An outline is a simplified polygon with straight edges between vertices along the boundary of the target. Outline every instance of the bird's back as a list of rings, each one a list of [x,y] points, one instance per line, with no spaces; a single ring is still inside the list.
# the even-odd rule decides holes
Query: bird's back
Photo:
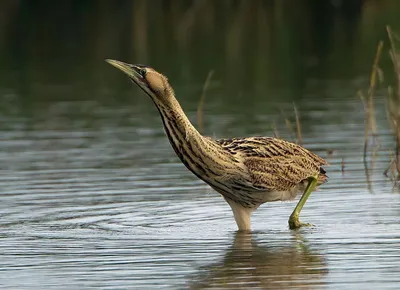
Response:
[[[290,192],[288,198],[282,198],[279,200],[294,198],[293,192],[301,189],[308,177],[317,177],[319,185],[324,183],[327,178],[325,171],[321,166],[328,164],[325,160],[299,145],[279,139],[270,137],[251,137],[247,138],[220,139],[215,141],[231,154],[241,161],[247,170],[248,175],[244,182],[234,184],[237,190],[252,192],[256,194],[263,192]]]

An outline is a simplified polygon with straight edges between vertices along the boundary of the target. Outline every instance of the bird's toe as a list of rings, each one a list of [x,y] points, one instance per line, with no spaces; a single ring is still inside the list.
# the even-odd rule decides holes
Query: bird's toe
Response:
[[[314,226],[313,224],[309,223],[304,223],[299,220],[298,216],[292,216],[294,215],[290,216],[288,223],[289,224],[289,228],[293,230],[294,229],[298,229],[302,227],[310,227]]]

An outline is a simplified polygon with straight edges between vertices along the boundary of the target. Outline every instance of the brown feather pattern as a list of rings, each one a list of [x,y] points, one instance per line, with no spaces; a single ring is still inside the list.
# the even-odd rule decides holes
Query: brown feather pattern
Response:
[[[215,141],[229,152],[234,154],[239,153],[242,155],[243,163],[247,167],[252,178],[252,183],[268,191],[282,191],[289,190],[307,178],[313,176],[320,176],[319,183],[323,183],[326,179],[325,171],[320,166],[327,165],[326,161],[317,155],[296,144],[279,139],[270,137],[250,137],[248,138],[220,139]]]
[[[214,140],[208,137],[201,136],[184,115],[182,110],[179,106],[174,110],[167,109],[163,106],[157,106],[167,135],[174,150],[184,165],[192,172],[226,198],[235,202],[246,208],[256,208],[264,202],[269,201],[292,199],[303,190],[309,177],[318,177],[318,185],[324,183],[327,177],[321,166],[328,164],[321,157],[296,144],[272,137],[255,137],[224,139]],[[277,191],[283,193],[276,196]]]
[[[279,139],[270,137],[250,137],[246,138],[221,139],[214,141],[219,144],[228,152],[240,160],[246,168],[248,172],[247,178],[239,178],[235,179],[233,189],[242,195],[240,199],[249,199],[252,206],[265,202],[264,199],[256,192],[262,192],[266,195],[272,192],[291,192],[289,199],[296,197],[297,193],[302,191],[307,183],[308,177],[318,177],[318,185],[326,182],[327,178],[325,171],[321,166],[328,165],[326,161],[317,155],[302,147],[296,144]],[[241,203],[239,200],[234,200],[246,207],[250,205]],[[255,197],[253,201],[251,198],[251,192]]]
[[[107,61],[124,72],[149,95],[159,111],[166,134],[175,152],[184,165],[199,178],[204,181],[223,196],[232,208],[239,229],[250,230],[250,215],[260,204],[270,201],[293,199],[307,184],[310,177],[318,178],[318,185],[326,182],[327,178],[325,171],[321,166],[326,165],[326,161],[317,155],[296,144],[275,138],[267,137],[256,137],[225,139],[214,140],[201,135],[190,122],[175,97],[174,92],[166,77],[149,67],[131,65],[113,60]]]

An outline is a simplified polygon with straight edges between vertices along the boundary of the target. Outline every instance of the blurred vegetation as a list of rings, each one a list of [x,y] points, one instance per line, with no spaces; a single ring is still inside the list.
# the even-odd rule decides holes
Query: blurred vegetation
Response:
[[[89,94],[100,96],[110,88],[123,88],[126,80],[104,64],[104,58],[115,58],[129,62],[150,64],[168,75],[178,90],[195,85],[198,91],[192,95],[197,103],[201,90],[201,86],[210,70],[215,72],[210,88],[221,87],[223,92],[235,100],[241,99],[245,91],[248,98],[266,98],[277,88],[288,88],[288,99],[301,99],[306,85],[312,79],[332,80],[367,79],[373,54],[379,40],[386,37],[385,26],[389,25],[396,31],[400,31],[400,0],[336,0],[326,1],[316,0],[222,1],[206,0],[140,0],[98,1],[82,0],[44,1],[2,0],[0,6],[0,89],[20,89],[19,94],[49,98],[83,98]],[[382,60],[382,66],[390,66],[390,58],[386,55]],[[54,94],[62,88],[65,95]]]

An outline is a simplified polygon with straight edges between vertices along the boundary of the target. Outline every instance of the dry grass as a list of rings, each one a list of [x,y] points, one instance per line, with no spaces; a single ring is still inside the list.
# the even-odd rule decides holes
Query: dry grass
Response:
[[[301,124],[300,120],[299,113],[295,104],[293,102],[293,107],[295,120],[295,124],[293,125],[291,120],[287,117],[286,116],[283,111],[281,111],[281,115],[283,116],[285,124],[290,134],[292,139],[295,139],[296,144],[302,145],[303,143]],[[273,124],[274,133],[275,137],[279,138],[279,134],[277,129],[276,124]]]
[[[400,39],[388,26],[386,27],[390,46],[389,55],[393,65],[393,70],[395,78],[394,86],[388,86],[388,95],[386,105],[386,111],[388,120],[395,138],[395,150],[391,157],[391,161],[384,173],[384,175],[394,180],[398,180],[400,176],[400,54],[397,49],[396,44]],[[378,65],[382,54],[383,46],[382,40],[378,45],[370,77],[369,87],[367,96],[366,98],[361,90],[358,94],[362,101],[364,106],[366,123],[365,130],[364,157],[364,164],[367,175],[369,170],[368,167],[367,157],[370,141],[370,137],[372,137],[373,145],[377,145],[377,135],[375,114],[374,101],[374,94],[376,90],[377,84],[383,82],[383,74]],[[376,151],[376,146],[373,146],[372,155],[372,163],[375,159]]]
[[[274,133],[273,134],[274,137],[276,138],[280,138],[277,126],[275,122],[273,122],[272,127]]]
[[[396,143],[396,147],[394,156],[388,168],[384,173],[387,177],[389,172],[391,173],[391,179],[397,179],[400,175],[400,54],[396,47],[396,42],[400,42],[400,38],[393,32],[389,26],[386,27],[390,43],[390,47],[389,54],[393,65],[393,69],[395,74],[395,87],[393,88],[389,85],[388,89],[387,116],[393,132],[395,139]]]
[[[303,144],[301,128],[301,126],[298,111],[295,105],[296,104],[293,104],[294,108],[294,111],[296,123],[296,129],[297,143],[301,145]]]
[[[196,115],[197,128],[200,133],[204,134],[204,108],[206,93],[208,90],[214,71],[210,70],[204,83],[202,88],[202,92],[200,98],[197,108]],[[289,133],[296,137],[296,143],[302,146],[303,140],[302,135],[301,124],[298,110],[295,104],[293,103],[294,114],[295,120],[295,129],[290,120],[285,115],[281,110],[281,112],[287,126]],[[275,122],[272,125],[275,139],[276,138],[280,138],[278,129]]]
[[[371,136],[373,140],[373,144],[376,144],[377,140],[377,135],[375,114],[374,101],[374,96],[378,80],[382,83],[383,77],[382,71],[379,67],[379,61],[381,57],[383,45],[383,43],[381,40],[378,45],[371,72],[369,84],[369,88],[367,93],[367,97],[365,97],[363,92],[360,90],[358,94],[364,106],[366,124],[365,127],[364,150],[364,162],[366,162],[367,155],[370,136]],[[373,150],[374,156],[377,150]],[[375,145],[373,148],[376,149]]]
[[[199,103],[197,109],[196,115],[197,121],[198,130],[200,133],[204,133],[204,105],[206,93],[209,87],[211,79],[214,73],[214,72],[212,69],[208,74],[206,79],[203,85],[202,92]]]

